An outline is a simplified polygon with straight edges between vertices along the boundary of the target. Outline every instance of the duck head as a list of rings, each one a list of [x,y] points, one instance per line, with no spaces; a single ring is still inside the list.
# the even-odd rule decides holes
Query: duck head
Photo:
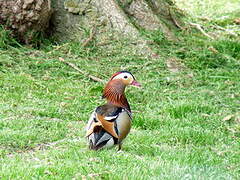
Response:
[[[112,75],[111,79],[109,81],[106,85],[104,89],[103,96],[103,98],[106,98],[108,103],[110,104],[124,108],[125,108],[131,112],[131,110],[128,102],[125,96],[125,94],[124,92],[126,87],[130,85],[131,86],[141,87],[140,83],[136,81],[135,77],[130,72],[126,71],[121,71]]]

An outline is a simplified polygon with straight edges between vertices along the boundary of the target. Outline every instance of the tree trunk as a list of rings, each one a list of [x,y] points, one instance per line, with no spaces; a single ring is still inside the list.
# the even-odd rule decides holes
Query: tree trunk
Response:
[[[139,37],[139,30],[161,30],[165,36],[169,39],[175,39],[174,32],[182,22],[180,18],[179,14],[176,10],[174,4],[169,0],[52,0],[55,11],[53,18],[53,24],[56,29],[56,33],[60,39],[65,40],[71,38],[76,39],[76,37],[71,35],[76,35],[81,38],[81,27],[88,28],[94,25],[99,24],[107,26],[107,31],[111,30],[120,32],[125,35],[129,35],[131,37]],[[64,36],[60,35],[64,33]]]
[[[133,44],[138,47],[138,52],[144,55],[153,57],[154,53],[149,49],[147,41],[142,37],[141,32],[144,31],[161,31],[168,40],[176,40],[174,33],[183,24],[181,20],[182,15],[175,9],[175,5],[169,0],[52,0],[53,9],[55,10],[52,20],[52,28],[55,34],[60,41],[65,41],[72,40],[83,41],[91,32],[97,29],[97,33],[95,33],[94,37],[100,44],[104,44],[104,40],[111,36],[111,38],[116,38],[123,37],[130,38]]]
[[[101,40],[110,35],[112,36],[121,34],[129,38],[142,41],[137,45],[144,48],[147,42],[142,38],[140,32],[143,31],[161,31],[166,38],[170,40],[176,39],[174,31],[179,28],[182,23],[180,16],[176,10],[174,5],[171,0],[16,0],[2,0],[0,3],[0,23],[4,23],[8,28],[12,29],[19,38],[21,40],[27,43],[31,40],[33,32],[41,32],[46,30],[51,13],[53,8],[53,15],[51,19],[50,31],[61,41],[66,41],[71,40],[80,41],[90,34],[94,32],[96,37]],[[28,32],[31,28],[31,33]]]

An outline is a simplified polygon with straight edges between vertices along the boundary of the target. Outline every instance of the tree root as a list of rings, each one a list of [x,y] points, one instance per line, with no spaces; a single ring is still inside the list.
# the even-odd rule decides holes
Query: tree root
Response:
[[[215,39],[213,37],[208,34],[202,29],[201,25],[194,23],[189,23],[189,24],[197,29],[205,36],[211,39]]]
[[[96,26],[94,26],[91,30],[89,38],[88,38],[83,42],[82,46],[85,47],[93,40],[96,33]]]
[[[186,29],[182,27],[174,17],[172,13],[170,8],[168,8],[169,12],[169,16],[171,19],[174,25],[181,30],[182,30]]]
[[[232,32],[231,31],[220,26],[214,25],[209,26],[215,29],[223,31],[229,35],[231,35],[237,37],[238,35],[236,33]]]
[[[106,81],[102,79],[95,76],[91,75],[88,73],[84,71],[83,71],[77,67],[77,66],[72,63],[66,61],[61,57],[60,56],[58,60],[61,62],[62,62],[67,65],[71,67],[80,73],[86,76],[92,80],[97,82],[106,83]]]

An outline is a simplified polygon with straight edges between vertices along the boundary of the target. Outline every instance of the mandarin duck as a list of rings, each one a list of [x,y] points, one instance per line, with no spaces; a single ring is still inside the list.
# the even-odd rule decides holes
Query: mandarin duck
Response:
[[[136,81],[134,77],[130,72],[126,71],[121,71],[112,75],[109,81],[106,85],[104,89],[102,97],[106,99],[107,103],[96,108],[91,115],[86,128],[86,135],[89,146],[89,148],[93,150],[97,150],[115,146],[113,145],[118,145],[118,150],[121,150],[122,142],[128,134],[131,128],[131,123],[132,119],[131,110],[130,106],[124,92],[126,87],[126,86],[130,85],[140,87],[141,85]]]

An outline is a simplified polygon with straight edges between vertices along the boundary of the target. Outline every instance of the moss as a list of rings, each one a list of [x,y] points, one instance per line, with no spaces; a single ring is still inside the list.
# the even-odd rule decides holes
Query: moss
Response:
[[[64,3],[65,8],[73,7],[74,8],[78,8],[79,6],[79,1],[77,0],[66,0]]]
[[[64,3],[64,8],[67,9],[68,12],[75,14],[84,14],[84,12],[88,9],[89,3],[90,2],[84,2],[80,0],[65,0]]]

